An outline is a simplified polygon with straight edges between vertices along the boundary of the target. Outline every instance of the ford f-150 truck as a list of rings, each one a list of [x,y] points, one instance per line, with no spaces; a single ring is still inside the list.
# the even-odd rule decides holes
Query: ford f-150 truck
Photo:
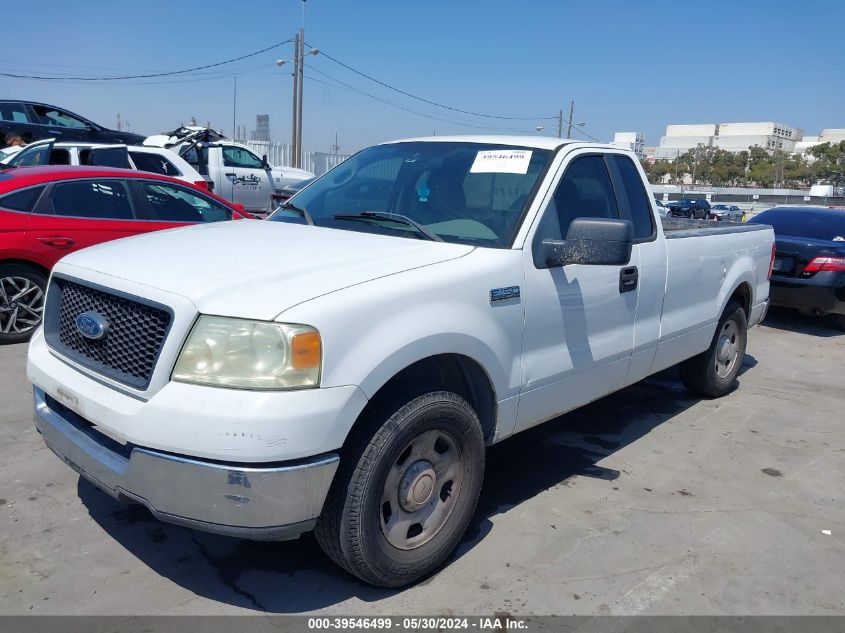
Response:
[[[383,144],[362,151],[309,185],[264,222],[222,223],[119,240],[70,255],[55,266],[48,289],[44,322],[28,350],[28,375],[34,385],[35,421],[48,447],[89,481],[117,499],[140,503],[164,521],[249,539],[292,539],[313,528],[323,549],[337,564],[369,583],[398,588],[434,571],[455,548],[473,515],[484,475],[485,447],[677,364],[686,387],[711,398],[731,391],[743,361],[749,327],[761,322],[767,308],[774,236],[770,227],[660,219],[642,169],[631,152],[612,147],[542,137],[429,137]],[[260,264],[248,270],[230,263],[247,257]]]

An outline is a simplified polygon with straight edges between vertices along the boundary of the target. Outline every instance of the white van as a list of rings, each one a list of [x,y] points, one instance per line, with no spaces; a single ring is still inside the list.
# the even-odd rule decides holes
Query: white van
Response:
[[[207,183],[201,174],[182,158],[167,148],[74,142],[57,142],[53,139],[46,139],[28,144],[19,151],[0,160],[3,165],[18,167],[45,165],[91,165],[126,168],[169,176],[186,182],[203,189],[208,189]]]

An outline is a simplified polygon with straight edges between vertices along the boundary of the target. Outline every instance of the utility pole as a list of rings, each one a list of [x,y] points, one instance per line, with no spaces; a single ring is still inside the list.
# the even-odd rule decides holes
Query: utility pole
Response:
[[[237,75],[234,78],[233,104],[233,126],[232,130],[233,134],[233,138],[237,139],[236,120],[237,93]]]
[[[304,70],[305,42],[304,37],[304,0],[303,1],[303,26],[300,30],[299,35],[300,53],[297,68],[298,94],[298,106],[297,153],[294,166],[298,168],[301,167],[302,150],[303,101],[304,84],[303,86]]]
[[[337,132],[336,132],[334,145],[330,146],[334,154],[338,154],[340,147],[340,146],[338,142],[338,136]]]
[[[676,150],[675,169],[675,184],[677,184],[679,175],[678,172],[679,166],[679,162],[680,150]]]
[[[122,126],[121,117],[120,113],[117,113],[117,129],[118,131],[122,131]]]
[[[558,138],[562,138],[563,122],[563,110],[562,107],[559,111],[558,124]]]
[[[569,139],[571,138],[571,132],[573,124],[574,106],[574,100],[570,100],[570,107],[568,123],[567,134],[566,138]]]
[[[293,70],[292,74],[293,80],[292,122],[291,147],[291,161],[293,168],[298,166],[297,152],[298,112],[298,89],[297,64],[300,57],[299,52],[300,46],[299,33],[296,33],[294,40]]]

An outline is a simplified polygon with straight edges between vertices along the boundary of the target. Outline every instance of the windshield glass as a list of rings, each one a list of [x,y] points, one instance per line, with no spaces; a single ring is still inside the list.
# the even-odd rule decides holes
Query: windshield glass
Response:
[[[351,219],[347,216],[367,212],[400,214],[408,217],[445,241],[508,248],[517,230],[524,210],[539,179],[553,154],[550,150],[468,142],[407,142],[372,147],[355,155],[293,197],[289,203],[308,211],[315,225],[342,229],[421,238],[420,232],[411,225],[374,219]],[[305,222],[301,214],[281,208],[267,219],[271,221]]]

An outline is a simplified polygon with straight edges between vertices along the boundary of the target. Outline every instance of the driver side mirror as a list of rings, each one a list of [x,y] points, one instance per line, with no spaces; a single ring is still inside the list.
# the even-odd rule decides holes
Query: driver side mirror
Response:
[[[262,155],[262,168],[267,169],[269,168],[269,164],[268,159],[266,154]]]
[[[630,259],[634,238],[634,226],[631,221],[605,218],[576,218],[571,222],[565,241],[545,239],[535,248],[534,258],[537,268],[548,268],[559,267],[571,264],[594,265],[626,265]]]

